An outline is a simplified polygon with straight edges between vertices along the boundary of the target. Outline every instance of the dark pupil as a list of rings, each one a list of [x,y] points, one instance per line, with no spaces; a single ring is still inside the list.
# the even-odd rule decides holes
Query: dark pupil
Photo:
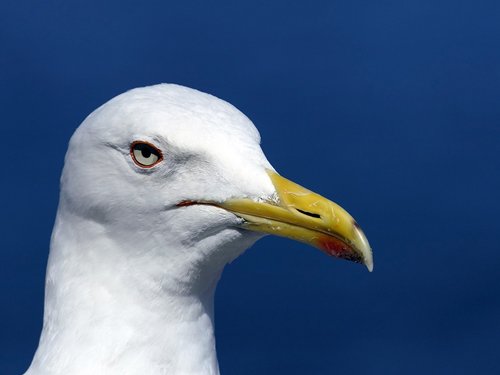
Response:
[[[150,157],[152,153],[150,149],[146,147],[142,147],[141,150],[142,155],[144,158],[148,158]]]

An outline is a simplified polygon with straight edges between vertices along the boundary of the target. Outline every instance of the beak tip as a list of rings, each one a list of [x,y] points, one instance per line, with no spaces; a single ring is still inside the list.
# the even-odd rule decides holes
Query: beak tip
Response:
[[[365,265],[370,273],[373,271],[374,264],[373,266],[373,261],[371,258],[369,261],[365,261]]]
[[[356,241],[358,245],[358,251],[362,254],[361,256],[363,260],[362,262],[367,268],[369,272],[372,272],[374,267],[372,250],[366,237],[364,233],[356,222],[354,222],[355,234]]]

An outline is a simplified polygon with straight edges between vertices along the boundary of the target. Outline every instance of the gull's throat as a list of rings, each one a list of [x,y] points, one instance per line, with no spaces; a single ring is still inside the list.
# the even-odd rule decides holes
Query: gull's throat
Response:
[[[143,239],[135,243],[129,238],[122,242],[108,236],[101,225],[60,210],[54,230],[47,274],[44,325],[39,347],[28,374],[48,373],[53,374],[101,373],[110,374],[218,374],[213,323],[213,301],[215,289],[226,260],[222,258],[211,261],[202,258],[185,261],[181,254],[201,254],[211,251],[210,246],[220,245],[220,241],[210,238],[203,240],[204,248],[180,248],[180,244],[176,242],[176,249],[154,249],[153,243]],[[226,253],[232,244],[227,243]]]

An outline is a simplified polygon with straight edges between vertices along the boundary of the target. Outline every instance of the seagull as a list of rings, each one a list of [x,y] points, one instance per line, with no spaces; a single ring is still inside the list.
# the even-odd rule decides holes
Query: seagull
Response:
[[[38,348],[26,375],[62,375],[97,374],[102,375],[219,374],[214,332],[214,293],[224,267],[267,233],[286,237],[314,246],[333,256],[364,264],[371,271],[373,267],[371,248],[363,232],[350,215],[337,204],[279,175],[266,158],[260,146],[260,135],[251,121],[232,105],[209,94],[175,84],[161,84],[131,90],[111,99],[88,116],[71,137],[62,173],[59,205],[52,235],[46,277],[43,327]]]

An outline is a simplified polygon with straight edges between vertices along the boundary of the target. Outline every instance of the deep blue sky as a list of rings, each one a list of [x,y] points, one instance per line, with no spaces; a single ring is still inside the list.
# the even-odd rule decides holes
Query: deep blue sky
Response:
[[[292,2],[288,1],[217,2],[189,1],[30,1],[2,0],[0,7],[0,127],[3,140],[0,276],[0,374],[20,374],[27,368],[37,344],[42,321],[44,271],[58,196],[58,181],[69,136],[87,114],[105,101],[129,88],[163,82],[174,82],[206,91],[233,103],[253,120],[261,132],[265,154],[282,174],[342,204],[362,225],[374,249],[375,269],[371,275],[361,266],[328,258],[318,251],[282,238],[265,238],[225,270],[216,297],[216,325],[219,360],[223,374],[346,374],[495,374],[500,372],[500,246],[498,241],[500,202],[500,1],[425,0]]]

